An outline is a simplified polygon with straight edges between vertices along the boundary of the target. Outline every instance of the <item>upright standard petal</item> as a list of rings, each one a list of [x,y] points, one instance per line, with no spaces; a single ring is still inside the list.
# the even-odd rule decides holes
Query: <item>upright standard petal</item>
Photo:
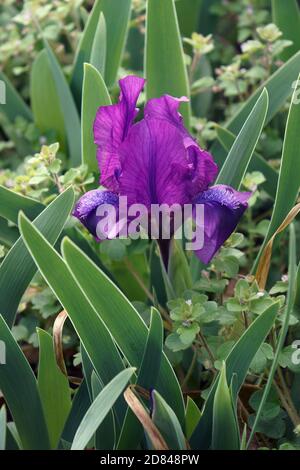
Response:
[[[187,191],[189,168],[187,162],[187,157],[181,134],[178,129],[166,121],[154,119],[147,119],[135,124],[130,130],[126,139],[119,150],[122,171],[119,181],[120,194],[128,196],[128,204],[141,203],[150,209],[151,204],[183,204],[189,202]]]
[[[185,133],[188,133],[184,127],[182,115],[179,112],[179,107],[181,103],[190,101],[186,96],[178,98],[168,95],[164,95],[158,98],[153,98],[149,100],[145,106],[144,113],[145,119],[149,118],[152,119],[152,118],[165,120],[174,125],[180,130]]]
[[[224,185],[217,185],[200,194],[195,201],[195,204],[204,204],[204,221],[200,221],[196,220],[196,224],[204,227],[204,245],[202,249],[195,251],[202,262],[209,263],[217,251],[235,229],[244,212],[248,206],[247,202],[251,195],[249,192],[239,192],[228,186]]]
[[[98,147],[97,152],[97,157],[100,170],[100,183],[113,191],[118,190],[118,177],[120,170],[120,165],[118,153],[118,148],[125,139],[138,111],[136,105],[140,92],[144,86],[145,80],[136,76],[128,76],[119,81],[121,91],[118,103],[108,106],[103,106],[98,109],[94,123],[94,139],[95,143]]]
[[[182,117],[178,110],[181,103],[189,100],[186,97],[176,98],[169,95],[165,95],[161,97],[149,100],[145,107],[144,115],[146,120],[154,118],[167,121],[178,129],[182,135],[185,147],[187,150],[187,156],[190,169],[189,180],[190,178],[190,184],[188,188],[189,197],[192,199],[200,192],[204,192],[215,179],[218,171],[218,168],[214,161],[212,156],[206,151],[200,148],[195,140],[188,132],[184,126]]]
[[[115,213],[117,216],[118,210],[119,197],[114,193],[109,191],[97,190],[91,190],[83,195],[78,201],[76,205],[72,214],[75,217],[79,219],[81,223],[85,226],[94,237],[100,240],[99,232],[97,228],[100,221],[104,219],[104,214],[100,215],[98,209],[101,205],[104,208],[109,206],[115,209]],[[104,237],[101,238],[108,238],[108,236]]]

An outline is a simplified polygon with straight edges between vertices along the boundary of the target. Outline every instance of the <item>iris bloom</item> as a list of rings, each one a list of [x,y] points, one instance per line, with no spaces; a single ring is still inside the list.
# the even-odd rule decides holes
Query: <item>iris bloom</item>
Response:
[[[103,204],[118,205],[119,196],[127,196],[128,204],[143,204],[150,210],[151,204],[181,204],[204,204],[204,247],[195,253],[204,263],[208,263],[220,247],[234,230],[246,208],[250,193],[241,193],[228,186],[222,185],[211,186],[216,177],[218,169],[211,155],[200,147],[184,127],[182,117],[178,111],[181,102],[189,101],[185,97],[177,98],[167,95],[149,100],[144,109],[144,119],[134,124],[138,111],[136,106],[139,95],[145,85],[145,80],[135,76],[128,76],[119,81],[121,92],[118,104],[99,107],[94,124],[94,140],[97,147],[97,157],[101,176],[100,183],[106,190],[99,189],[88,192],[78,201],[73,213],[95,237],[98,218],[96,213],[98,207]]]

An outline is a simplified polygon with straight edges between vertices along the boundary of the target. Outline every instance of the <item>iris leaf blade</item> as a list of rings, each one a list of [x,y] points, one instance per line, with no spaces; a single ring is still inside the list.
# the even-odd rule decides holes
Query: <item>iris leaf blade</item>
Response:
[[[6,220],[1,217],[0,218],[0,243],[1,243],[10,248],[16,242],[19,237],[19,235],[18,231],[16,227],[9,226],[7,220]]]
[[[298,5],[297,0],[286,0],[284,3],[280,0],[272,0],[272,12],[273,20],[283,34],[282,38],[285,40],[289,40],[293,42],[293,44],[285,49],[280,56],[282,59],[286,61],[300,50],[300,37],[299,33],[300,27],[300,14]]]
[[[197,405],[189,395],[187,398],[186,410],[185,415],[185,421],[186,435],[187,439],[189,439],[193,433],[201,417],[201,412],[198,407]]]
[[[0,387],[8,407],[11,413],[24,449],[39,450],[47,450],[50,446],[49,438],[45,419],[36,379],[32,370],[27,360],[14,338],[1,314],[0,317],[0,336],[6,347],[6,362],[0,366]]]
[[[101,9],[101,0],[96,0],[91,11],[89,15],[83,32],[79,43],[77,47],[74,61],[70,85],[75,100],[79,109],[81,105],[82,88],[83,76],[83,66],[86,61],[86,63],[90,62],[90,58],[94,39],[96,32],[99,20]]]
[[[91,438],[97,430],[103,420],[112,408],[136,369],[130,368],[122,371],[106,385],[96,398],[87,411],[80,424],[74,437],[71,450],[83,450],[86,446]]]
[[[99,314],[130,364],[137,367],[140,365],[142,359],[148,332],[147,327],[137,311],[123,294],[99,268],[80,250],[70,240],[66,239],[63,244],[63,255],[75,278]],[[157,388],[162,394],[169,398],[173,407],[178,414],[179,420],[184,421],[184,411],[182,394],[176,377],[167,357],[163,354]]]
[[[115,449],[116,437],[116,429],[113,409],[111,409],[98,427],[94,437],[95,441],[95,448],[98,450],[110,450]],[[95,373],[94,371],[91,376],[91,386],[93,398],[94,402],[95,400],[104,387]]]
[[[156,309],[152,309],[151,314],[151,318],[149,330],[142,361],[139,370],[136,382],[136,384],[147,390],[154,388],[158,378],[161,362],[163,350],[163,325],[161,317],[159,313]],[[118,450],[133,450],[137,448],[143,436],[143,428],[130,408],[128,408],[122,429],[118,444]]]
[[[100,72],[101,76],[105,76],[106,51],[107,47],[106,40],[107,33],[106,28],[106,23],[105,18],[102,12],[100,14],[99,20],[95,34],[91,51],[90,59],[90,63]]]
[[[295,204],[299,192],[300,182],[300,160],[299,156],[300,142],[299,124],[300,120],[300,107],[298,99],[298,89],[300,82],[298,79],[291,102],[287,120],[284,140],[282,152],[281,163],[277,188],[275,201],[271,219],[266,236],[256,259],[253,270],[255,270],[266,245]]]
[[[52,337],[44,330],[38,329],[39,349],[38,387],[45,415],[52,449],[56,448],[71,407],[71,397],[69,385],[67,377],[61,371],[57,365],[53,345]]]
[[[39,270],[66,311],[93,365],[95,371],[104,384],[108,383],[117,374],[124,369],[124,365],[110,333],[74,278],[64,261],[38,230],[21,213],[19,225],[22,237],[27,247]],[[119,404],[118,413],[121,421],[124,414],[124,409]],[[58,277],[56,273],[60,273]]]
[[[30,219],[36,218],[45,207],[43,204],[31,198],[17,193],[8,189],[3,186],[0,186],[0,198],[1,202],[0,209],[0,216],[16,224],[18,223],[18,214],[21,209]]]
[[[81,159],[81,143],[80,120],[72,94],[69,85],[57,59],[47,41],[44,38],[44,46],[47,54],[56,88],[57,94],[59,98],[62,111],[68,146],[69,158],[72,166],[76,166],[80,165]]]
[[[4,83],[5,88],[5,105],[1,107],[1,112],[3,112],[11,122],[14,122],[17,117],[22,117],[28,121],[31,122],[33,118],[31,111],[23,99],[9,79],[1,70],[0,73],[0,82]]]
[[[36,267],[22,239],[19,238],[8,253],[5,258],[0,267],[0,311],[2,311],[5,319],[9,326],[13,325],[16,312],[21,299],[36,271]],[[61,232],[69,215],[74,202],[74,193],[72,188],[70,187],[52,202],[34,221],[34,223],[50,242],[54,244]],[[20,201],[24,204],[19,209],[24,209],[31,200],[17,198],[13,202]],[[38,203],[34,207],[35,209],[33,213],[38,213],[43,206]],[[13,214],[17,213],[14,206]],[[31,205],[27,206],[32,209]],[[14,291],[14,295],[10,294]]]
[[[90,64],[84,64],[83,94],[82,95],[82,118],[81,122],[82,142],[82,163],[88,165],[89,171],[98,172],[98,167],[96,155],[96,145],[94,144],[93,131],[93,125],[98,107],[109,105],[111,104],[111,100],[103,79],[100,73]]]
[[[266,180],[261,186],[273,199],[275,199],[278,180],[278,172],[271,167],[268,163],[261,155],[256,152],[254,152],[253,156],[249,163],[248,171],[259,171],[265,176]],[[219,141],[226,151],[229,152],[236,139],[236,136],[226,129],[220,126],[217,126],[217,136]]]
[[[189,98],[189,88],[187,75],[176,12],[175,7],[174,0],[148,0],[147,5],[146,35],[145,54],[145,76],[147,80],[146,91],[147,99],[158,97],[164,94],[168,94],[177,97],[185,96]],[[181,112],[184,117],[185,125],[189,128],[190,112],[190,105],[184,102],[181,106]]]
[[[239,441],[239,434],[233,407],[231,393],[227,383],[226,372],[226,366],[224,362],[220,375],[214,398],[213,409],[213,418],[212,441],[212,450],[239,450],[240,446]]]
[[[263,128],[268,108],[268,92],[264,89],[244,124],[240,132],[236,138],[222,167],[217,178],[216,184],[224,184],[229,185],[236,189],[239,189],[248,166]]]
[[[91,403],[86,382],[84,379],[75,393],[72,402],[72,406],[69,415],[67,419],[62,433],[61,440],[68,443],[70,448],[73,440],[78,427]],[[60,442],[60,448],[64,447]]]
[[[30,90],[31,106],[33,111],[34,121],[38,129],[43,133],[51,131],[55,131],[55,135],[60,144],[60,147],[64,152],[66,148],[66,133],[64,119],[61,107],[61,102],[57,90],[54,78],[53,78],[50,64],[46,50],[41,50],[33,62],[30,75]]]
[[[122,56],[128,32],[128,27],[131,10],[131,0],[122,0],[122,3],[118,0],[102,0],[101,5],[101,10],[104,16],[106,24],[107,40],[107,44],[105,70],[105,82],[109,88],[113,86],[116,80],[118,71]]]
[[[187,447],[185,438],[180,424],[173,409],[172,409],[160,394],[155,390],[153,390],[152,395],[152,403],[153,401],[152,410],[152,420],[159,430],[164,438],[168,446],[172,450],[186,450]]]

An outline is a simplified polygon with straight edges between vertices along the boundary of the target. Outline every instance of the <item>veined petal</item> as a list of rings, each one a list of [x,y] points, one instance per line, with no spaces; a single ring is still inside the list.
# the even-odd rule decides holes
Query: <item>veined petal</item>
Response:
[[[97,224],[104,218],[97,214],[97,211],[100,206],[107,207],[112,206],[115,210],[117,215],[118,211],[119,197],[114,193],[109,191],[97,190],[91,190],[83,195],[76,204],[72,215],[80,220],[80,221],[89,231],[95,238],[100,239],[99,234],[97,231]]]
[[[202,249],[196,251],[196,254],[202,262],[209,263],[218,250],[235,229],[244,212],[248,206],[247,202],[251,195],[249,192],[238,192],[229,186],[223,185],[217,185],[200,194],[195,200],[195,204],[204,204],[204,221],[196,221],[197,224],[204,226],[204,245]]]
[[[94,142],[98,146],[97,155],[100,171],[100,183],[114,191],[118,189],[118,175],[120,171],[120,164],[118,154],[118,149],[120,145],[125,139],[132,124],[138,112],[136,105],[139,95],[146,81],[138,76],[127,76],[119,81],[121,91],[118,103],[108,106],[102,106],[98,109],[94,123]]]
[[[125,141],[120,147],[119,152],[122,170],[119,180],[120,194],[128,196],[128,205],[136,203],[145,205],[149,209],[151,204],[183,204],[189,201],[187,190],[187,179],[189,172],[186,152],[181,134],[176,127],[165,121],[154,119],[146,119],[132,126]]]
[[[184,128],[182,115],[178,111],[181,103],[190,101],[186,96],[178,98],[168,95],[164,95],[158,98],[153,98],[149,100],[145,106],[144,113],[145,119],[149,118],[152,119],[152,118],[165,120],[174,125],[178,127],[182,132],[187,133],[186,129]]]
[[[214,181],[216,177],[218,172],[218,168],[213,159],[212,155],[208,152],[200,148],[195,141],[188,143],[187,147],[188,156],[190,167],[190,179],[189,194],[192,200],[200,192],[206,191],[210,184]]]
[[[188,162],[190,166],[190,184],[188,189],[190,198],[193,199],[198,193],[206,190],[211,183],[215,180],[218,170],[218,168],[214,161],[212,156],[206,151],[200,148],[194,138],[189,133],[184,126],[182,117],[178,110],[181,103],[189,101],[186,97],[176,98],[169,95],[165,95],[161,97],[149,100],[145,107],[144,114],[146,119],[152,119],[152,118],[164,120],[175,126],[180,131],[182,135],[185,147],[187,151]]]

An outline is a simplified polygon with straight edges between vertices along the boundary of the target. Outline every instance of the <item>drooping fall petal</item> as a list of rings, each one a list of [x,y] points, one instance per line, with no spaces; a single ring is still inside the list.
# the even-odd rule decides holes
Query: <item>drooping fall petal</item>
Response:
[[[97,232],[97,226],[100,221],[103,217],[96,213],[100,205],[104,208],[111,206],[115,207],[117,215],[118,211],[119,197],[114,193],[109,191],[97,190],[91,190],[83,195],[76,204],[72,215],[79,219],[81,223],[85,226],[94,237],[100,240],[99,232]],[[105,235],[109,235],[108,233]]]
[[[195,204],[204,204],[204,221],[196,220],[196,224],[203,226],[204,230],[204,243],[203,248],[196,251],[196,255],[205,263],[209,263],[218,250],[235,229],[244,212],[248,206],[247,202],[251,195],[249,192],[239,192],[228,186],[224,185],[218,185],[210,188],[206,191],[202,193],[195,199]]]

